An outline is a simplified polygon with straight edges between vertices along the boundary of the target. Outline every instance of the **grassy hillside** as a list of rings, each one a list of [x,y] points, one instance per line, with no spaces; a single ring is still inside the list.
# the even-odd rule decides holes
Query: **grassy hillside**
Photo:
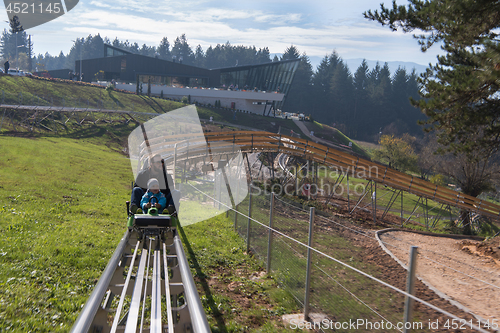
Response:
[[[275,133],[279,132],[283,134],[290,135],[291,129],[296,133],[300,133],[300,130],[291,119],[272,118],[258,114],[249,113],[235,112],[229,109],[202,107],[197,107],[200,118],[204,119],[208,119],[212,116],[214,121],[218,121],[257,129],[263,131],[267,131]]]
[[[103,87],[74,81],[64,80],[50,80],[42,78],[30,77],[19,77],[0,74],[0,97],[5,104],[46,105],[84,107],[142,112],[163,113],[180,107],[182,103],[156,98],[149,98],[146,96],[139,96],[126,92],[107,90]]]
[[[123,217],[124,213],[123,203],[129,192],[129,181],[132,176],[127,159],[103,146],[65,138],[44,138],[36,139],[9,137],[0,137],[0,168],[2,172],[0,176],[0,232],[0,251],[2,256],[0,275],[0,327],[19,332],[37,331],[42,332],[67,332],[107,262],[124,231]]]
[[[0,331],[25,332],[68,332],[101,274],[125,230],[126,223],[124,202],[129,198],[132,175],[129,160],[114,149],[112,140],[120,128],[107,131],[88,129],[88,138],[81,139],[54,137],[29,138],[0,136],[0,233]],[[223,215],[185,228],[181,232],[194,275],[198,283],[200,294],[214,332],[248,331],[254,329],[271,332],[280,331],[279,314],[293,312],[296,304],[270,279],[253,281],[248,278],[252,273],[263,270],[256,261],[244,253],[244,241],[234,233],[231,222]],[[225,287],[233,281],[253,297],[241,304]],[[100,142],[111,142],[110,148]]]

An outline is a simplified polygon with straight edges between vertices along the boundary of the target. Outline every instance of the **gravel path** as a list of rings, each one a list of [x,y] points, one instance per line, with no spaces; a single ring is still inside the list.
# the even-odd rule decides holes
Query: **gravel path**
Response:
[[[444,237],[432,236],[402,231],[390,231],[380,234],[380,238],[384,243],[388,250],[403,263],[407,266],[410,246],[419,246],[419,253],[417,263],[417,276],[451,299],[468,308],[471,313],[486,320],[496,319],[496,323],[500,323],[500,262],[475,251],[475,241],[467,241]]]

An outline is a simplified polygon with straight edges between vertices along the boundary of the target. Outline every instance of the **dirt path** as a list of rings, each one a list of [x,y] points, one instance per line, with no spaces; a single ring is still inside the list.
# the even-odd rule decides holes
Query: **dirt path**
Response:
[[[391,231],[380,234],[380,238],[391,253],[406,265],[408,261],[410,246],[419,246],[419,253],[417,264],[417,276],[451,299],[466,307],[474,314],[490,321],[495,319],[498,324],[500,320],[500,308],[499,304],[500,294],[500,261],[491,256],[485,255],[477,249],[480,242],[433,236],[403,231]]]

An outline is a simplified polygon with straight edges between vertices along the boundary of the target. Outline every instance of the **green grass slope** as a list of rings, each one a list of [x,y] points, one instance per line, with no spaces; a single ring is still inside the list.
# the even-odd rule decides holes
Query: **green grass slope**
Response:
[[[114,250],[115,246],[125,231],[123,219],[124,213],[123,203],[129,194],[132,175],[127,159],[106,147],[66,138],[42,138],[36,139],[12,137],[0,137],[0,167],[2,171],[0,175],[0,255],[2,256],[0,274],[0,327],[18,332],[67,332],[71,326]]]
[[[291,119],[273,118],[252,113],[234,112],[232,109],[204,107],[197,107],[200,118],[205,119],[210,119],[212,116],[214,121],[219,122],[252,128],[263,131],[267,131],[275,133],[278,133],[278,131],[282,134],[290,135],[291,129],[296,133],[300,133],[300,130]]]
[[[50,80],[42,78],[32,77],[19,77],[0,74],[0,97],[3,104],[46,105],[97,108],[116,110],[157,113],[164,113],[178,108],[183,104],[178,102],[156,98],[150,98],[143,95],[139,96],[131,93],[111,90],[107,90],[103,87],[90,84],[66,80]]]
[[[68,332],[100,276],[126,229],[125,202],[130,196],[130,183],[133,177],[128,159],[116,149],[113,139],[121,131],[126,132],[125,128],[105,130],[91,128],[79,134],[80,140],[69,137],[24,137],[0,136],[0,290],[0,331],[19,332]],[[295,311],[295,304],[283,290],[277,288],[272,279],[253,281],[247,277],[263,269],[255,260],[244,253],[245,242],[234,233],[230,220],[221,215],[207,221],[186,227],[180,232],[213,332],[261,331],[272,332],[284,330],[279,319],[281,314]],[[233,281],[249,298],[229,292],[227,287]]]

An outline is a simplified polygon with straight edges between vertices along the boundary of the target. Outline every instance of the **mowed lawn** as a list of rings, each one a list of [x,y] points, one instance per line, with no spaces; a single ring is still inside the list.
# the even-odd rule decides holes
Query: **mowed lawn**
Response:
[[[125,203],[130,194],[130,183],[133,178],[128,158],[106,147],[75,139],[0,137],[0,331],[27,332],[68,332],[124,232],[126,224]]]
[[[69,332],[126,229],[125,201],[129,199],[132,174],[129,160],[115,149],[98,144],[99,138],[78,139],[46,137],[38,138],[0,137],[0,332]],[[257,282],[248,278],[263,269],[256,259],[246,254],[244,241],[233,230],[232,221],[223,214],[209,220],[186,227],[180,231],[186,252],[213,332],[285,332],[280,315],[297,311],[296,305],[291,296],[268,277]],[[237,282],[242,291],[228,292],[226,285]],[[221,282],[222,289],[210,290],[208,280]],[[241,303],[241,292],[250,297]]]

